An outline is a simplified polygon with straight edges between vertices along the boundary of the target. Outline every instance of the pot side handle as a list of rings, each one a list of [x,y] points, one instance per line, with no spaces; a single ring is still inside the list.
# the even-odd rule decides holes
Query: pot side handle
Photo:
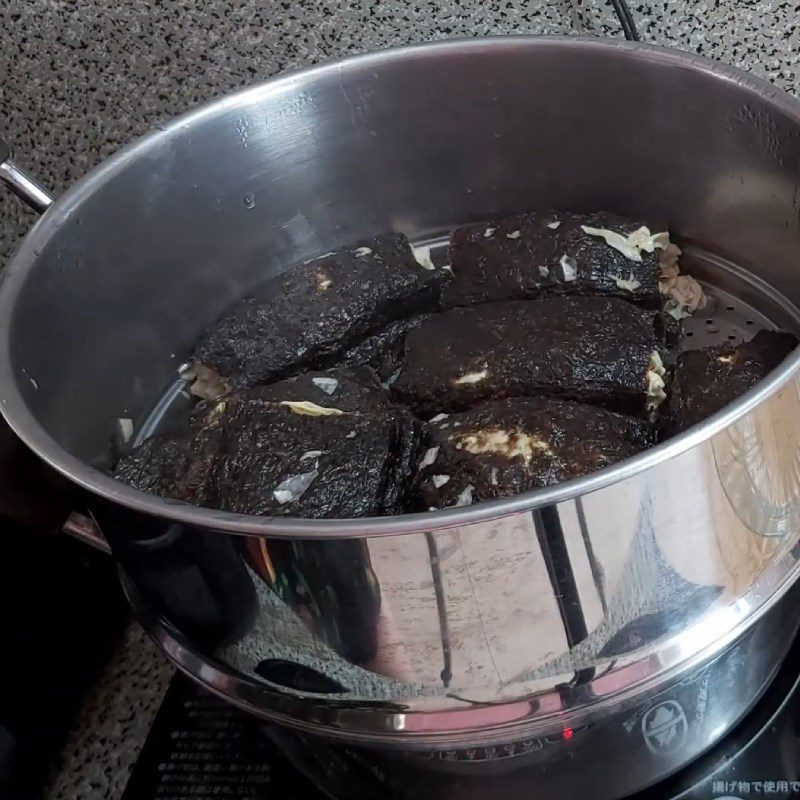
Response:
[[[0,183],[5,185],[31,208],[38,213],[46,211],[53,202],[53,197],[41,186],[14,163],[10,158],[11,152],[10,147],[7,142],[0,138]]]
[[[43,213],[53,204],[53,197],[42,187],[17,166],[10,158],[11,152],[9,144],[0,137],[0,183],[5,185],[37,213]],[[63,531],[69,535],[80,540],[101,551],[110,552],[108,544],[99,529],[90,518],[73,511],[63,525]]]
[[[109,545],[102,532],[93,520],[86,516],[78,512],[71,512],[62,529],[64,533],[84,543],[97,550],[110,554],[111,550]]]

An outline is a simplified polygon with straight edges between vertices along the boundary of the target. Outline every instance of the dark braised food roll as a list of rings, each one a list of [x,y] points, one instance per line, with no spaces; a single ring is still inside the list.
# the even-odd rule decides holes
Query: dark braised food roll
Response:
[[[639,415],[664,399],[664,369],[658,352],[663,342],[656,332],[658,312],[645,309],[615,298],[589,297],[560,297],[526,301],[511,301],[457,309],[432,316],[407,334],[404,365],[392,389],[393,396],[423,414],[467,408],[485,400],[524,395],[546,395],[593,403]]]
[[[797,339],[787,332],[761,331],[750,341],[736,346],[728,345],[684,352],[679,356],[671,389],[668,410],[663,419],[663,438],[674,435],[702,421],[723,408],[754,386],[782,361],[797,346]]]
[[[293,398],[301,381],[232,393],[194,417],[186,431],[150,438],[119,462],[114,476],[135,488],[215,509],[255,515],[346,518],[401,513],[406,484],[418,459],[421,423],[403,409],[386,405],[381,388],[367,385],[362,392],[355,389],[353,377],[332,371],[307,377],[310,382],[319,377],[338,380],[327,406],[306,400],[278,399],[284,394]],[[339,406],[334,398],[340,390]]]
[[[627,458],[649,447],[653,442],[652,428],[646,421],[584,404],[542,397],[520,397],[485,403],[463,413],[438,416],[428,423],[428,448],[423,454],[414,483],[413,501],[420,510],[464,505],[511,496],[580,476]]]
[[[571,294],[615,296],[655,308],[660,306],[661,258],[671,244],[665,227],[649,228],[641,223],[608,213],[580,214],[564,212],[533,212],[457,228],[451,233],[450,257],[453,279],[443,290],[443,307],[467,306],[490,301],[536,298],[544,294]]]
[[[221,446],[220,432],[218,426],[195,420],[182,435],[160,435],[149,438],[125,456],[117,463],[114,474],[117,479],[139,490],[160,496],[172,498],[196,505],[208,507],[207,486],[208,474]]]
[[[400,234],[387,234],[366,242],[360,246],[327,255],[287,271],[268,282],[256,297],[246,299],[211,327],[197,346],[194,355],[195,363],[214,371],[231,387],[247,387],[268,383],[307,369],[333,362],[344,351],[393,321],[438,308],[441,284],[450,277],[448,272],[432,268],[417,261],[406,237]]]
[[[408,332],[419,325],[424,320],[432,315],[424,314],[394,321],[346,351],[338,361],[338,366],[367,366],[374,370],[381,380],[391,382],[402,364],[405,341]]]
[[[351,412],[329,415],[309,416],[305,412],[247,397],[235,414],[225,420],[223,434],[225,452],[214,463],[208,475],[209,490],[207,496],[211,506],[222,510],[255,515],[285,515],[312,518],[348,518],[400,513],[405,484],[418,450],[420,424],[415,418],[399,409],[389,408],[371,413]]]

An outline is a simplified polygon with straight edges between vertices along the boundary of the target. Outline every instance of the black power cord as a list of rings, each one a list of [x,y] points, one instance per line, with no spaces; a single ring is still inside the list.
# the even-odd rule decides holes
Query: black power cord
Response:
[[[611,0],[611,4],[616,15],[620,23],[626,39],[632,41],[639,41],[639,37],[637,29],[630,10],[627,4],[626,0]]]

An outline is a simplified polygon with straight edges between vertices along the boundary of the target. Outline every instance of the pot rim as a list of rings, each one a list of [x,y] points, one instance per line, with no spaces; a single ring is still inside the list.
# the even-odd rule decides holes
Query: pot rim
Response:
[[[484,522],[576,498],[626,479],[690,450],[725,429],[787,384],[800,368],[800,348],[776,369],[736,401],[700,425],[627,460],[582,477],[515,496],[464,507],[386,517],[347,519],[309,519],[244,515],[204,508],[142,492],[127,486],[69,453],[48,434],[31,412],[17,385],[19,378],[12,364],[10,339],[16,301],[53,230],[66,223],[97,185],[109,180],[162,139],[179,134],[207,117],[293,88],[296,84],[351,69],[376,68],[387,61],[395,62],[420,56],[461,56],[501,49],[552,48],[581,51],[602,51],[698,72],[729,83],[778,107],[800,127],[800,101],[766,81],[738,69],[678,50],[643,43],[570,36],[519,35],[445,40],[376,51],[290,72],[206,103],[134,141],[91,170],[59,198],[34,226],[4,270],[0,286],[0,412],[17,435],[43,460],[74,483],[100,497],[134,511],[188,525],[240,535],[309,538],[337,538],[368,537],[437,530]]]

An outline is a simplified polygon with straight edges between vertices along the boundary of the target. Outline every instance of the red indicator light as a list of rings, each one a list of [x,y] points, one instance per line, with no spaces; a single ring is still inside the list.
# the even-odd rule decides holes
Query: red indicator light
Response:
[[[563,739],[568,740],[572,738],[573,736],[573,729],[570,727],[568,727],[563,730],[562,735]]]

